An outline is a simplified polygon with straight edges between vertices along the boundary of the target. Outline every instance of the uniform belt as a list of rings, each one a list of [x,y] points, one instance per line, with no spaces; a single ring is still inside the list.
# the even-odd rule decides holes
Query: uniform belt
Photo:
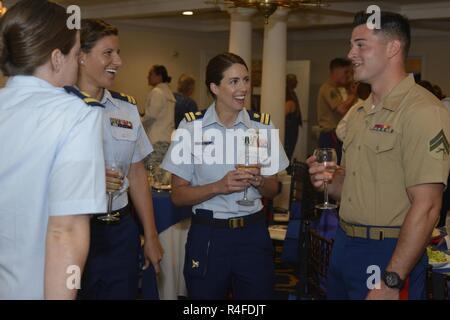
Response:
[[[227,219],[217,219],[213,218],[213,212],[208,210],[201,209],[197,209],[195,214],[192,217],[191,223],[196,224],[209,225],[218,228],[225,228],[229,229],[244,228],[249,225],[257,223],[265,220],[265,216],[263,211],[258,212],[250,215],[233,218]]]
[[[386,238],[398,238],[400,234],[400,227],[386,227],[370,226],[366,226],[356,225],[348,223],[341,219],[340,218],[339,224],[343,231],[350,237],[355,237],[374,240],[382,240]]]

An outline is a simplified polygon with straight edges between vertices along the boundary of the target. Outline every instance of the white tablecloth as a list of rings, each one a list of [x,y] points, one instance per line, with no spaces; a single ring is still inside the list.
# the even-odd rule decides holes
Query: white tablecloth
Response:
[[[167,229],[158,235],[165,254],[160,264],[161,271],[157,278],[159,296],[161,300],[177,300],[178,296],[187,296],[187,291],[183,274],[185,251],[185,245],[190,224],[190,218],[183,220]]]

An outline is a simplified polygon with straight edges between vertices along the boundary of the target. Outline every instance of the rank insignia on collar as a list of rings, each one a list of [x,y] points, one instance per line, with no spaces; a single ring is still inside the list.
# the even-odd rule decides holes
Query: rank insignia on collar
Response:
[[[450,151],[450,145],[446,136],[443,130],[441,130],[436,136],[429,141],[429,152],[432,157],[436,159],[443,160],[448,158]]]
[[[198,261],[192,260],[192,269],[199,268],[200,264],[200,262]]]
[[[394,131],[390,125],[386,124],[375,124],[370,130],[374,131],[390,133],[393,133]]]

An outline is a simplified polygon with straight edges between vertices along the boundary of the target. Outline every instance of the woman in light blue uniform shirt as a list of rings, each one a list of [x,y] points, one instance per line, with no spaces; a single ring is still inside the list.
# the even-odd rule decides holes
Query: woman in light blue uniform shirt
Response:
[[[172,144],[164,159],[163,168],[173,173],[172,180],[172,199],[175,204],[181,206],[193,206],[192,225],[187,238],[184,272],[189,298],[194,299],[222,299],[231,294],[234,299],[272,299],[274,280],[273,250],[262,208],[261,197],[272,198],[278,191],[277,173],[288,167],[288,160],[278,138],[278,134],[270,122],[269,115],[250,112],[244,108],[245,97],[250,92],[250,80],[247,66],[241,57],[231,53],[217,55],[209,61],[206,72],[206,84],[215,101],[205,112],[188,113],[173,138]],[[238,171],[235,166],[242,161],[242,148],[247,136],[250,144],[248,156],[261,155],[262,166]],[[243,191],[248,187],[248,197],[254,203],[245,205],[236,202],[243,198]],[[240,131],[244,133],[237,138],[231,136]]]
[[[151,264],[159,273],[159,262],[162,257],[162,251],[155,225],[152,201],[147,179],[147,173],[142,160],[153,150],[142,126],[134,98],[108,90],[113,84],[117,73],[122,64],[119,45],[118,29],[100,20],[87,19],[82,21],[80,65],[78,85],[81,91],[98,100],[105,106],[103,113],[103,138],[106,152],[111,152],[121,161],[127,164],[123,181],[112,172],[107,171],[107,188],[113,190],[120,188],[119,195],[113,199],[113,210],[120,213],[120,223],[111,225],[105,224],[96,219],[92,220],[91,242],[90,251],[82,284],[81,299],[137,299],[138,285],[140,242],[137,223],[130,214],[130,208],[127,192],[127,187],[144,231],[144,247],[145,269]]]
[[[66,28],[66,22],[69,17],[64,8],[49,1],[24,0],[11,7],[0,21],[0,69],[9,78],[5,87],[0,92],[0,299],[72,299],[76,297],[77,289],[67,285],[70,275],[74,281],[83,269],[89,246],[89,214],[105,212],[106,207],[103,151],[102,153],[101,111],[97,108],[88,106],[76,96],[71,96],[61,87],[75,84],[77,76],[79,48],[79,32]]]

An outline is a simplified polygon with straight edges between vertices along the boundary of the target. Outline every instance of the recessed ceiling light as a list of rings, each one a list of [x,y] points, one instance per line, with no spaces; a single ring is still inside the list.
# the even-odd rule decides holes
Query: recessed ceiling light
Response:
[[[184,11],[182,14],[186,16],[191,16],[195,13],[192,11]]]

